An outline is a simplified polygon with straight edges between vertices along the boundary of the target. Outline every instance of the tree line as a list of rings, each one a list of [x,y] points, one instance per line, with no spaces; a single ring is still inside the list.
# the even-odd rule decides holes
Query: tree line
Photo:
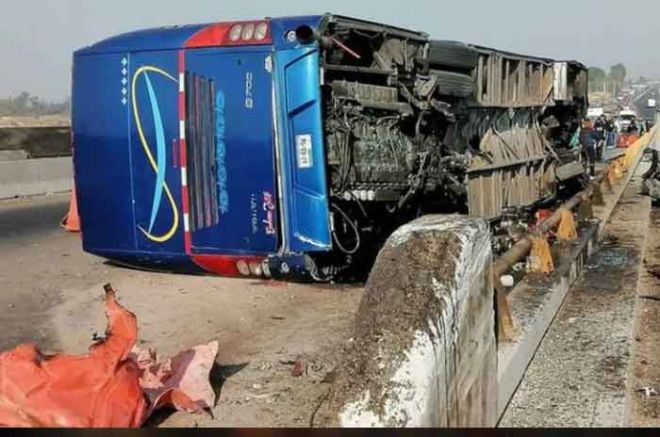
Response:
[[[625,65],[621,63],[616,64],[611,66],[608,73],[603,68],[595,67],[589,67],[589,92],[600,92],[604,91],[616,95],[621,89],[627,76],[627,70]]]
[[[61,114],[69,113],[70,103],[69,99],[63,102],[52,102],[44,100],[27,92],[22,92],[17,96],[0,99],[0,116],[37,116]]]

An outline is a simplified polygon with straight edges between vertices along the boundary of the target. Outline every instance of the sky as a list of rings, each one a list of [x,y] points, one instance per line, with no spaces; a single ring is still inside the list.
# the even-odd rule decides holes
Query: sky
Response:
[[[624,62],[633,76],[642,75],[660,77],[660,14],[660,1],[656,0],[415,0],[402,1],[384,0],[272,0],[268,1],[248,0],[4,0],[0,16],[0,51],[3,55],[0,88],[0,96],[15,95],[24,90],[48,100],[62,100],[70,94],[71,55],[74,50],[113,35],[127,31],[158,26],[260,18],[267,16],[318,14],[329,12],[357,17],[427,32],[434,38],[457,40],[526,54],[566,59],[578,59],[586,64],[607,68],[614,63]]]

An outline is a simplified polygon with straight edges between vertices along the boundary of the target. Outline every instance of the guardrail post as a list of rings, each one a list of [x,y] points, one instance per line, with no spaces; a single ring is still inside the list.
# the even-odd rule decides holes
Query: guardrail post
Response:
[[[498,336],[497,337],[498,342],[512,342],[515,338],[515,328],[506,292],[500,282],[498,277],[495,280],[496,308],[496,319]]]
[[[571,241],[577,239],[577,232],[575,220],[572,212],[565,209],[561,209],[560,212],[561,217],[559,223],[557,230],[556,235],[559,240],[566,241]],[[581,204],[585,204],[584,200]]]
[[[551,273],[554,269],[554,264],[549,244],[547,238],[544,236],[540,235],[538,236],[530,236],[532,247],[530,256],[531,264],[531,271],[539,273]]]

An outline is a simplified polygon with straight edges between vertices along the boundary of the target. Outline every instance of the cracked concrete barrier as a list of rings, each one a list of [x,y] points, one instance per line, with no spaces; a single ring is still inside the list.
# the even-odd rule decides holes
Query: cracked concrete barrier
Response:
[[[388,240],[378,256],[357,314],[353,337],[346,348],[324,411],[318,416],[323,424],[348,427],[444,427],[495,426],[497,421],[497,360],[490,232],[487,221],[469,217],[432,215],[420,218],[398,229]]]

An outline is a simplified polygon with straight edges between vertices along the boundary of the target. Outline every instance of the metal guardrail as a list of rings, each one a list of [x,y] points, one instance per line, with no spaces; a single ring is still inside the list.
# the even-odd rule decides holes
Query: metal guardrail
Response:
[[[501,276],[508,272],[511,267],[525,258],[532,251],[533,237],[540,237],[557,227],[561,219],[562,211],[571,211],[577,208],[581,203],[590,199],[596,192],[600,192],[601,184],[611,184],[613,179],[620,179],[624,171],[632,173],[637,166],[645,149],[655,138],[660,132],[657,126],[653,130],[626,149],[622,156],[616,158],[605,167],[590,183],[587,188],[576,194],[554,211],[552,215],[540,223],[533,232],[528,233],[506,252],[495,260],[493,264],[493,273],[497,299],[498,335],[501,339],[506,341],[511,339],[514,329],[506,294],[500,281]]]

